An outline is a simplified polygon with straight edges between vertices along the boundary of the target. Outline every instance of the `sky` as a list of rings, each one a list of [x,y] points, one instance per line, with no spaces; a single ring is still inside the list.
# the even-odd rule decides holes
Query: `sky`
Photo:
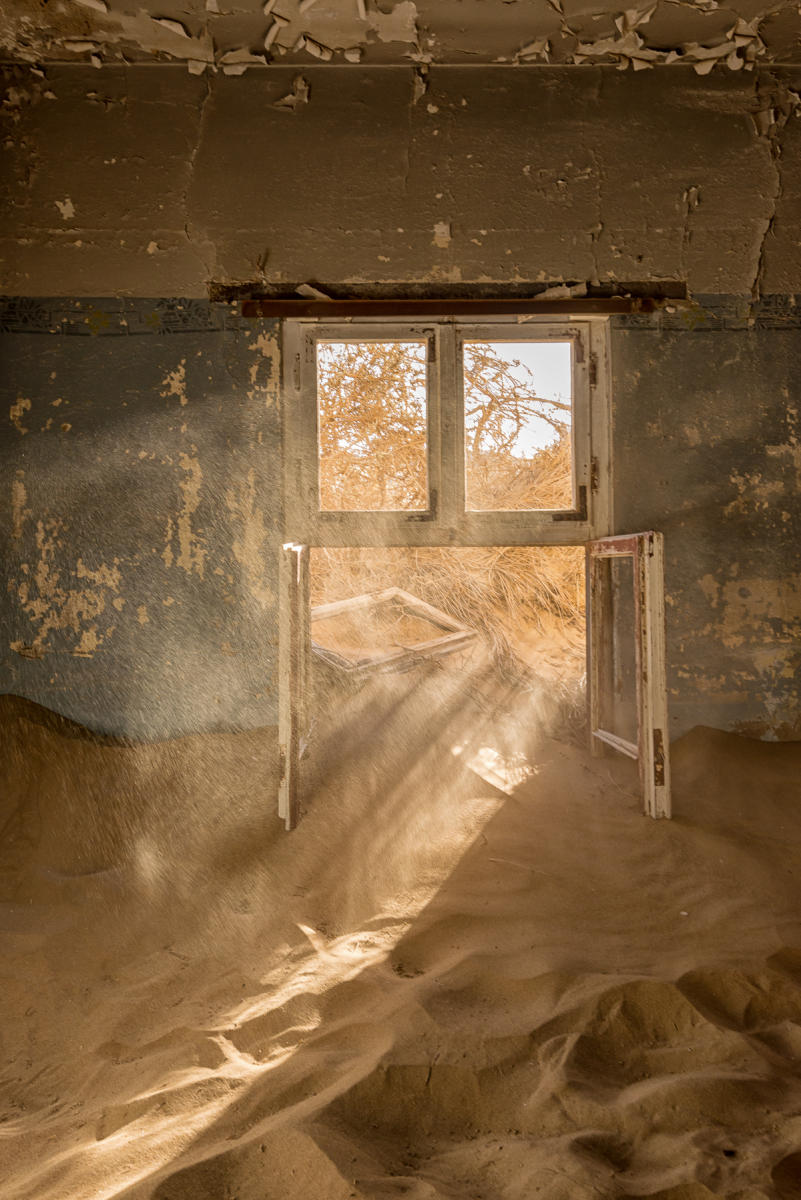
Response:
[[[516,359],[530,369],[537,397],[552,399],[570,402],[572,392],[571,369],[571,343],[567,341],[534,342],[529,340],[522,342],[509,341],[486,343],[492,345],[498,355],[509,360]],[[555,436],[552,427],[545,421],[533,420],[518,440],[516,452],[524,455],[553,441]],[[569,414],[560,414],[563,420],[569,418]],[[525,372],[520,375],[525,379]]]

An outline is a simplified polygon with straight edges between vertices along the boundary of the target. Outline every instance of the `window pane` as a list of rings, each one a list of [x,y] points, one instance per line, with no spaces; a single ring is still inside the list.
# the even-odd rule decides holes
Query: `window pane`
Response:
[[[330,342],[317,343],[317,353],[320,509],[327,511],[425,510],[428,506],[427,489],[426,342],[396,341]]]
[[[466,509],[473,511],[546,510],[570,509],[574,505],[572,431],[572,345],[570,341],[472,342],[464,344],[463,360],[465,405]]]
[[[636,637],[633,564],[633,557],[601,558],[601,595],[603,599],[603,610],[599,617],[605,622],[606,636],[603,642],[606,658],[600,664],[603,684],[600,690],[600,724],[603,729],[636,744],[638,739],[636,652]]]

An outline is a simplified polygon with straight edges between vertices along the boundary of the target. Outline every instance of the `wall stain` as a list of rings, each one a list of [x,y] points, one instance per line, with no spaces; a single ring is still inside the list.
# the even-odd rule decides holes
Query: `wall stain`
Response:
[[[266,607],[276,603],[275,593],[267,581],[270,573],[268,554],[269,541],[263,513],[256,505],[257,490],[255,480],[255,471],[251,467],[244,482],[226,491],[226,505],[235,523],[237,531],[232,544],[233,556],[244,569],[248,588],[252,596]]]
[[[9,418],[19,432],[24,435],[29,432],[28,428],[22,424],[22,419],[25,413],[31,411],[32,403],[30,399],[22,397],[18,397],[17,401],[9,407]]]
[[[797,643],[801,629],[801,572],[780,578],[768,579],[756,576],[739,577],[720,582],[708,573],[698,582],[717,618],[701,630],[702,637],[714,633],[727,648],[736,649],[752,641],[755,634],[773,643],[782,642]]]
[[[248,371],[251,388],[246,392],[251,401],[262,401],[267,409],[277,407],[279,398],[280,353],[278,339],[275,333],[265,330],[257,334],[254,341],[248,343],[248,349],[257,352],[257,357],[249,366]],[[266,379],[261,379],[266,368],[268,372]]]
[[[24,470],[18,470],[16,479],[11,482],[12,532],[12,538],[18,541],[22,536],[25,523],[32,514],[32,510],[26,507],[28,497],[24,481]]]
[[[730,517],[736,514],[744,515],[749,513],[764,512],[775,506],[776,499],[785,493],[786,485],[784,479],[765,479],[761,472],[741,473],[735,470],[728,478],[738,492],[737,498],[723,507],[724,516]]]
[[[161,382],[162,390],[159,394],[166,399],[172,396],[177,396],[182,407],[187,405],[188,399],[186,388],[186,359],[182,358],[175,369],[167,373]]]
[[[182,505],[176,517],[168,516],[165,534],[165,546],[162,557],[168,569],[176,564],[189,574],[194,572],[202,579],[204,574],[207,551],[205,540],[199,532],[193,530],[192,519],[200,504],[200,494],[202,483],[202,471],[197,457],[181,452],[179,456],[179,465],[184,474],[178,485],[182,494]]]
[[[21,579],[9,586],[27,617],[37,630],[32,641],[18,640],[10,643],[12,649],[26,657],[40,657],[54,649],[50,638],[54,634],[73,634],[75,639],[70,652],[80,656],[90,656],[113,631],[113,626],[103,633],[99,631],[97,621],[120,588],[121,574],[116,558],[113,565],[103,564],[91,569],[79,556],[74,567],[65,571],[55,565],[58,553],[63,547],[61,536],[65,530],[65,524],[57,518],[45,517],[37,521],[35,539],[38,558],[34,566],[26,562],[20,564]]]

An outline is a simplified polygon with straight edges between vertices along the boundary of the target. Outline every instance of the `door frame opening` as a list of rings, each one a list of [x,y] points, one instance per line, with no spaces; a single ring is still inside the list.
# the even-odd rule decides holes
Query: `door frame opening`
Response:
[[[613,463],[611,455],[608,320],[603,318],[557,321],[550,318],[519,319],[509,315],[491,318],[436,317],[426,321],[388,319],[331,322],[313,318],[283,322],[284,537],[280,554],[279,651],[279,740],[282,765],[278,812],[289,830],[297,824],[302,804],[301,760],[308,731],[308,702],[311,654],[309,548],[532,546],[585,546],[588,565],[604,556],[591,548],[611,540]],[[568,341],[572,344],[573,466],[573,507],[567,510],[471,511],[465,504],[465,405],[462,358],[465,341]],[[317,342],[422,341],[426,344],[427,506],[423,511],[329,511],[320,504]],[[657,662],[661,627],[661,680],[664,685],[664,607],[660,534],[628,534],[628,541],[660,547],[649,556],[637,550],[638,571],[647,558],[651,565],[640,581],[648,598],[647,616],[637,599],[638,707],[641,716],[637,753],[642,772],[645,810],[652,816],[670,815],[665,688],[655,700],[653,670],[644,686],[639,676]],[[597,645],[593,645],[592,622],[598,623],[599,607],[592,608],[589,587],[586,594],[588,707],[593,754],[605,746],[631,754],[611,737],[597,737],[598,689],[602,684]],[[661,764],[662,782],[655,782],[654,764]]]

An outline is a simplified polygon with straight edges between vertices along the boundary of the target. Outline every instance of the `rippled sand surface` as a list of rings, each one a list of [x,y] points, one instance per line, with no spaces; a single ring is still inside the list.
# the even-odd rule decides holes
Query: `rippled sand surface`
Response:
[[[793,1198],[801,1190],[801,744],[765,744],[699,727],[673,745],[674,821],[644,819],[627,763],[591,757],[576,744],[536,736],[531,697],[506,698],[493,709],[479,691],[410,677],[381,683],[345,704],[309,766],[310,805],[298,829],[287,835],[274,815],[275,744],[269,729],[136,746],[105,740],[17,698],[0,700],[3,836],[0,851],[1,1018],[0,1149],[3,1200],[366,1200],[402,1196],[415,1200],[575,1200],[644,1196],[670,1200]],[[470,769],[471,749],[529,766],[509,795]]]

